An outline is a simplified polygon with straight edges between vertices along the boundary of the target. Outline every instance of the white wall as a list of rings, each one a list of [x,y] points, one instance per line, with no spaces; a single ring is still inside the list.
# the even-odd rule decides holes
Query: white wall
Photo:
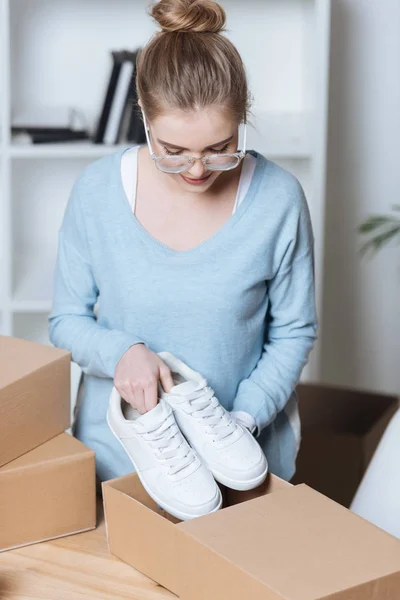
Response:
[[[370,212],[388,212],[391,204],[400,204],[400,0],[333,0],[332,6],[331,72],[325,249],[323,324],[321,333],[322,379],[329,382],[396,393],[400,393],[400,247],[385,250],[373,260],[365,260],[359,255],[360,241],[356,228]]]

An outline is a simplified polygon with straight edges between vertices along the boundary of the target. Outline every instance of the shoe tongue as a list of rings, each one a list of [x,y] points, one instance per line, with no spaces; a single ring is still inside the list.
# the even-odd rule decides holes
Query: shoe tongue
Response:
[[[146,427],[157,426],[164,422],[170,415],[172,411],[169,405],[165,401],[161,399],[155,408],[144,414],[139,417],[137,421]]]
[[[178,395],[184,395],[198,390],[202,387],[200,383],[193,380],[189,380],[182,383],[178,384],[171,388],[170,393],[172,393]]]

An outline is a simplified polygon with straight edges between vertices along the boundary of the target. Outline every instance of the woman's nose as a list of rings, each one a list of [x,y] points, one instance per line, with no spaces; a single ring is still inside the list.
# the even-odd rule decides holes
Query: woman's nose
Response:
[[[206,169],[202,161],[200,160],[196,160],[188,172],[191,176],[191,177],[200,179],[204,176]]]

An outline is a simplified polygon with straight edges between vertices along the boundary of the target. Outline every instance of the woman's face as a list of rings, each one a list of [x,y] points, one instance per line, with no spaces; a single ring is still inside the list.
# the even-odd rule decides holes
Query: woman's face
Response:
[[[238,148],[238,125],[236,121],[228,116],[221,108],[210,107],[189,113],[182,111],[172,111],[157,117],[149,124],[151,144],[156,155],[176,155],[183,154],[195,157],[202,157],[207,154],[226,153],[235,153]],[[161,173],[166,177],[173,178],[182,190],[197,193],[202,193],[208,190],[221,175],[223,171],[211,171],[206,168],[201,160],[197,160],[189,170],[181,174],[171,174]]]

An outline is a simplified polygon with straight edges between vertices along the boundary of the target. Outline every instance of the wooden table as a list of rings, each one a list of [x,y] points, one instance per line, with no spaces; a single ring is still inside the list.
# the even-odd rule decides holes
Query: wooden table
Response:
[[[108,550],[102,506],[99,500],[97,515],[98,526],[95,530],[0,553],[0,600],[119,600],[123,599],[152,600],[176,599],[177,597],[126,564],[109,554]]]

